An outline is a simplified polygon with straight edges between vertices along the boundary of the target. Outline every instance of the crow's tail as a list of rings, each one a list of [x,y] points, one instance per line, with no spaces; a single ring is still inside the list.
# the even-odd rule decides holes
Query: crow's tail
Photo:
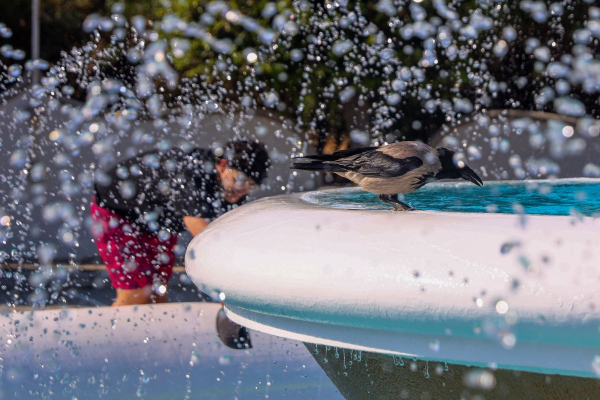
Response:
[[[293,169],[317,171],[338,172],[346,172],[352,170],[352,168],[343,164],[349,164],[341,159],[352,159],[362,154],[376,149],[376,147],[363,147],[365,148],[350,149],[337,151],[332,154],[316,155],[310,155],[297,158],[293,160],[304,160],[302,161],[293,161],[291,168]]]
[[[329,163],[326,163],[320,160],[312,160],[308,161],[307,158],[298,158],[297,160],[303,159],[307,161],[294,161],[291,166],[292,169],[304,170],[315,171],[338,172],[344,172],[348,170],[338,165],[334,165]]]

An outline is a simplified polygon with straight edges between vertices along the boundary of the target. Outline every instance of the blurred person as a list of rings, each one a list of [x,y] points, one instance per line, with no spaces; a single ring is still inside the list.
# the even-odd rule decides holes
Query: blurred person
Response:
[[[91,207],[92,233],[101,258],[106,266],[110,280],[117,293],[113,306],[167,302],[167,283],[172,274],[178,234],[186,229],[194,236],[201,232],[209,223],[220,215],[243,203],[252,189],[266,177],[270,162],[266,146],[259,142],[241,138],[230,140],[223,148],[214,150],[197,148],[187,151],[180,149],[171,149],[167,151],[150,151],[120,162],[97,177]]]

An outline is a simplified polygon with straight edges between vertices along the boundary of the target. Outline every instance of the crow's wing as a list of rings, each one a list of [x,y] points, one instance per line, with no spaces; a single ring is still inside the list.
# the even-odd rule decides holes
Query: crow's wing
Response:
[[[316,155],[310,155],[297,158],[309,159],[323,161],[335,161],[344,158],[356,155],[377,149],[377,147],[364,147],[362,148],[357,148],[353,149],[341,150],[337,151],[332,154]]]
[[[403,158],[396,158],[376,150],[370,151],[354,156],[324,163],[340,166],[350,171],[356,172],[369,177],[399,177],[423,165],[423,161],[418,157],[414,156]]]

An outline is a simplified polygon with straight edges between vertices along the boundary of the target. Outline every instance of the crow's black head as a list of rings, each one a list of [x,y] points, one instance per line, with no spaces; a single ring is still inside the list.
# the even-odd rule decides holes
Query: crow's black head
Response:
[[[441,169],[435,176],[436,179],[463,179],[468,180],[479,186],[483,186],[483,183],[479,176],[469,167],[462,161],[456,162],[454,158],[455,152],[442,147],[437,148],[438,155],[441,165]]]

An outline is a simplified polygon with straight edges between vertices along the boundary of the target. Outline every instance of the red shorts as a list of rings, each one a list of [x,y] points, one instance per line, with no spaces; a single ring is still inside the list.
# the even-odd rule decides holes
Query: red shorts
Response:
[[[174,250],[178,238],[177,234],[159,238],[157,235],[140,231],[132,224],[113,212],[97,205],[94,198],[91,205],[92,233],[101,258],[104,262],[113,287],[117,289],[137,289],[157,283],[166,285],[171,276],[175,258]]]

